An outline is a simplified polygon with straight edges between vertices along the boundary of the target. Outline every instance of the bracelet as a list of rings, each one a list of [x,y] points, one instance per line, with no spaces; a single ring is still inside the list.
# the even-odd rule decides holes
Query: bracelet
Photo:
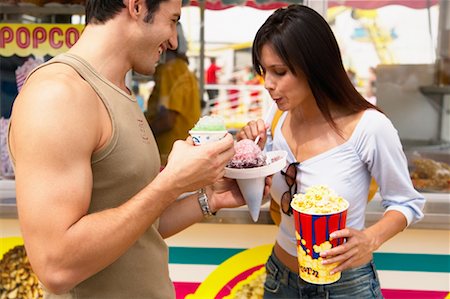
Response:
[[[204,188],[202,188],[198,190],[198,201],[204,217],[208,217],[216,215],[215,211],[214,213],[213,213],[210,208],[208,202],[208,197],[206,193]]]

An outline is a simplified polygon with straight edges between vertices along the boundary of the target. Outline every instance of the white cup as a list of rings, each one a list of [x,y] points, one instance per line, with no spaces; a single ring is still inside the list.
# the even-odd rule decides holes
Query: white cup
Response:
[[[220,131],[200,131],[190,130],[189,133],[191,136],[195,145],[199,145],[217,141],[221,139],[225,136],[227,132],[226,130]]]

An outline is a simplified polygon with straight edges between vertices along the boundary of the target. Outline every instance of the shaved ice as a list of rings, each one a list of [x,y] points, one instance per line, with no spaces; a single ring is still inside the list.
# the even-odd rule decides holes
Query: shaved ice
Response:
[[[232,159],[228,164],[227,167],[236,168],[251,168],[258,167],[266,165],[266,155],[254,141],[249,139],[244,139],[234,144],[235,154]]]
[[[194,131],[222,131],[226,130],[225,122],[223,118],[219,116],[204,116],[199,119],[199,120],[191,130]]]

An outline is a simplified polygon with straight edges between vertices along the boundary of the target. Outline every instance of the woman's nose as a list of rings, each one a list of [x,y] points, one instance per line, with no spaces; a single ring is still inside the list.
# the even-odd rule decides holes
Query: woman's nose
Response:
[[[271,80],[269,76],[265,76],[264,79],[264,87],[268,90],[273,90],[274,88],[274,84],[273,80]]]

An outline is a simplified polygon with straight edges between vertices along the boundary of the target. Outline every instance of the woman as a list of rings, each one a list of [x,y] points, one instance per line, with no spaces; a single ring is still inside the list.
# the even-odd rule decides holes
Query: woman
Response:
[[[375,106],[366,101],[355,89],[349,79],[343,66],[338,45],[328,24],[319,14],[305,6],[293,5],[274,12],[258,31],[253,44],[253,62],[255,70],[264,77],[266,87],[282,114],[275,128],[272,149],[288,151],[287,166],[281,173],[274,174],[271,194],[281,207],[281,223],[273,251],[266,265],[267,274],[264,298],[382,298],[379,282],[373,262],[373,252],[389,239],[423,217],[424,198],[414,189],[409,176],[406,159],[396,130],[386,116]],[[294,221],[290,204],[293,193],[304,193],[306,188],[319,184],[328,186],[350,202],[347,218],[347,228],[332,233],[331,238],[346,238],[344,244],[321,253],[325,264],[339,263],[332,272],[342,271],[341,279],[334,283],[326,285],[316,285],[305,282],[298,275],[298,269]],[[365,212],[371,176],[377,181],[386,211],[383,217],[371,227],[365,228]],[[263,147],[267,139],[264,120],[251,121],[239,133],[238,138],[254,138],[261,135],[259,145]]]

